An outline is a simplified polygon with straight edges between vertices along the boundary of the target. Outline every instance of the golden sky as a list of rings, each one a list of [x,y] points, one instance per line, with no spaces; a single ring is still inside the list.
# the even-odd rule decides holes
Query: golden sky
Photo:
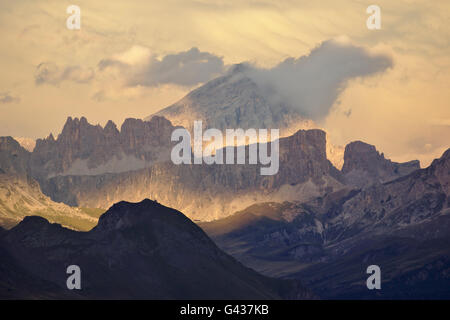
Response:
[[[304,56],[325,41],[332,39],[344,39],[371,52],[389,55],[393,62],[392,68],[372,76],[352,79],[341,93],[327,117],[319,124],[328,131],[332,143],[343,145],[356,139],[373,144],[388,157],[396,161],[419,159],[424,166],[450,146],[450,1],[355,1],[225,0],[136,0],[124,1],[0,0],[0,135],[22,136],[36,138],[59,133],[68,116],[86,116],[91,123],[105,124],[110,118],[119,125],[127,117],[144,117],[176,101],[205,80],[201,77],[193,80],[185,72],[184,82],[173,82],[173,73],[161,78],[153,74],[145,84],[125,85],[123,73],[135,73],[143,62],[152,59],[157,66],[146,71],[157,73],[164,65],[164,57],[186,52],[195,46],[213,68],[245,61],[262,68],[271,68],[287,58]],[[81,30],[66,29],[66,8],[74,3],[81,8]],[[375,3],[381,8],[382,30],[368,30],[366,7]],[[121,62],[133,65],[132,69],[120,69]],[[114,62],[120,68],[100,68]]]

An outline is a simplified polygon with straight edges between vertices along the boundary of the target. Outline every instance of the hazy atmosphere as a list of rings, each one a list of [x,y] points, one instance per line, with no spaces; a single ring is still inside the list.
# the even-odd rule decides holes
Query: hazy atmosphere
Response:
[[[382,16],[382,30],[369,30],[366,26],[368,1],[323,1],[319,4],[311,1],[142,1],[125,2],[107,1],[76,1],[81,10],[81,30],[66,29],[66,8],[72,3],[65,1],[25,1],[0,1],[0,66],[2,73],[0,80],[0,135],[34,138],[46,137],[51,132],[58,134],[68,116],[85,116],[91,123],[104,125],[111,119],[119,126],[126,117],[143,118],[177,101],[194,88],[224,73],[231,65],[244,62],[252,68],[255,80],[272,88],[274,98],[282,97],[327,131],[332,143],[343,146],[352,140],[361,140],[373,144],[387,156],[396,161],[419,159],[423,168],[446,149],[450,132],[450,46],[449,1],[378,1]],[[352,61],[354,68],[345,67]]]
[[[125,1],[85,0],[0,0],[0,255],[0,300],[144,300],[147,314],[164,314],[163,319],[292,319],[308,305],[294,300],[333,300],[331,308],[319,308],[335,313],[339,300],[450,300],[450,0],[379,0],[129,0]]]

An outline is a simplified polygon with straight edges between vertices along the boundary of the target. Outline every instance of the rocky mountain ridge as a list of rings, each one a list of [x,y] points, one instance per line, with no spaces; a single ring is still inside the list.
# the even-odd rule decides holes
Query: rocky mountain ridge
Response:
[[[39,178],[39,180],[58,175],[93,175],[122,172],[145,168],[157,161],[167,161],[170,157],[170,152],[173,145],[170,138],[174,128],[168,120],[161,117],[154,117],[150,122],[130,118],[125,120],[119,131],[114,123],[110,120],[103,129],[99,124],[95,126],[88,123],[87,119],[83,117],[79,119],[69,117],[66,122],[62,131],[55,140],[51,133],[46,139],[38,139],[34,150],[31,156],[30,166],[32,175]]]
[[[363,189],[346,188],[306,202],[264,203],[254,205],[227,218],[199,225],[224,249],[245,264],[268,275],[280,277],[298,277],[303,279],[320,294],[332,298],[377,298],[364,287],[365,269],[370,264],[380,265],[384,273],[384,286],[391,289],[382,291],[378,298],[435,297],[440,298],[450,296],[448,291],[450,264],[448,246],[450,239],[450,148],[440,158],[435,160],[428,168],[417,170],[405,176],[383,183],[376,183]],[[428,290],[432,287],[436,288],[433,293]]]
[[[28,217],[11,230],[0,232],[0,255],[2,263],[0,270],[0,278],[8,280],[0,283],[0,298],[91,299],[274,299],[302,299],[315,297],[311,292],[303,288],[298,281],[277,280],[265,277],[243,266],[234,259],[223,252],[209,239],[205,233],[181,213],[149,200],[145,200],[136,204],[124,202],[116,203],[100,218],[97,226],[89,232],[77,232],[62,228],[59,224],[51,224],[41,217]],[[68,290],[66,286],[66,270],[69,265],[77,265],[81,270],[81,290]]]
[[[303,201],[341,189],[348,185],[352,187],[362,182],[366,186],[384,179],[393,179],[417,168],[416,164],[396,164],[379,155],[373,146],[365,147],[369,152],[357,152],[359,148],[348,147],[346,154],[347,163],[341,172],[334,167],[327,158],[326,132],[318,129],[300,130],[291,136],[280,138],[279,172],[272,176],[260,176],[261,165],[249,165],[247,160],[245,165],[174,165],[169,157],[173,144],[171,134],[176,128],[167,120],[161,117],[153,117],[150,122],[134,119],[126,119],[119,131],[111,120],[105,127],[90,125],[85,118],[73,119],[69,117],[61,133],[56,140],[52,135],[45,139],[39,139],[32,154],[21,149],[20,156],[22,169],[39,182],[42,191],[54,201],[74,206],[93,208],[106,208],[120,200],[139,201],[145,198],[152,198],[184,212],[194,220],[211,220],[223,217],[257,202],[272,201]],[[224,153],[234,148],[226,147]],[[379,169],[373,174],[374,167]]]
[[[48,179],[41,183],[44,192],[52,196],[55,201],[60,201],[71,205],[93,207],[105,207],[119,200],[136,201],[148,197],[185,212],[190,218],[200,220],[209,220],[222,217],[262,199],[272,199],[276,201],[307,199],[342,187],[340,172],[326,159],[326,142],[325,133],[320,130],[300,130],[294,136],[279,139],[279,172],[272,176],[261,176],[260,170],[261,165],[244,164],[226,165],[228,164],[175,165],[171,161],[156,163],[145,169],[122,173],[84,176],[59,176]]]

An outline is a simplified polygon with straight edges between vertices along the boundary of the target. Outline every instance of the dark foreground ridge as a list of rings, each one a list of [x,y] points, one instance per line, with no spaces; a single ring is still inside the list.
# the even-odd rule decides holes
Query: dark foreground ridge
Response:
[[[97,226],[88,232],[78,232],[66,229],[57,224],[51,224],[45,219],[37,216],[27,217],[10,231],[0,230],[0,298],[25,299],[35,298],[100,299],[299,299],[315,297],[295,280],[277,280],[263,276],[244,266],[218,248],[203,231],[180,212],[147,199],[139,203],[120,202],[114,205],[101,217]],[[66,270],[69,265],[78,265],[81,270],[81,290],[68,290],[66,284],[67,277]]]

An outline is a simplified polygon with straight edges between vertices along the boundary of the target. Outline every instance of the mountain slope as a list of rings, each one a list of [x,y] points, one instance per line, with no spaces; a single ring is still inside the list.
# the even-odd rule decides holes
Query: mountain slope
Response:
[[[270,101],[270,96],[253,81],[247,74],[247,67],[243,64],[234,65],[227,74],[210,81],[193,91],[176,103],[146,118],[148,120],[155,116],[163,116],[176,125],[182,126],[191,131],[194,120],[202,120],[206,128],[216,128],[223,131],[228,128],[280,128],[282,136],[291,134],[300,129],[313,128],[313,123],[301,117],[298,111],[285,103]]]
[[[17,226],[10,230],[0,233],[0,252],[2,263],[0,270],[0,296],[4,298],[37,298],[60,297],[64,298],[125,299],[291,299],[314,297],[311,293],[300,286],[298,282],[270,279],[244,267],[232,258],[218,249],[205,233],[181,213],[149,200],[145,200],[137,204],[122,202],[114,205],[100,218],[97,226],[89,232],[75,232],[50,223],[39,217],[27,217]],[[66,288],[66,267],[72,264],[78,265],[82,271],[82,289],[69,292]],[[16,274],[15,269],[25,271],[23,277]],[[45,284],[37,289],[37,284]]]
[[[381,184],[375,184],[365,189],[343,189],[306,202],[267,203],[254,205],[228,218],[200,225],[222,248],[245,264],[271,276],[299,277],[323,297],[340,298],[401,298],[450,297],[450,258],[449,243],[450,237],[450,149],[425,169],[417,170],[403,177]],[[365,286],[365,269],[371,264],[381,265],[383,275],[382,288],[390,288],[377,293],[369,292]]]
[[[16,176],[4,174],[0,174],[0,225],[6,228],[10,228],[20,222],[25,216],[36,215],[44,217],[50,221],[61,224],[69,228],[79,230],[88,230],[95,226],[99,216],[105,211],[100,209],[74,208],[64,204],[54,202],[47,196],[42,193],[37,182],[30,177],[22,178]]]
[[[10,137],[0,137],[0,225],[4,227],[9,228],[17,224],[27,215],[39,215],[44,217],[53,222],[59,223],[70,228],[74,228],[80,230],[88,230],[95,226],[99,215],[105,211],[94,209],[72,208],[65,204],[53,202],[50,198],[42,193],[39,184],[28,174],[29,161],[31,154],[19,145],[19,143]]]

